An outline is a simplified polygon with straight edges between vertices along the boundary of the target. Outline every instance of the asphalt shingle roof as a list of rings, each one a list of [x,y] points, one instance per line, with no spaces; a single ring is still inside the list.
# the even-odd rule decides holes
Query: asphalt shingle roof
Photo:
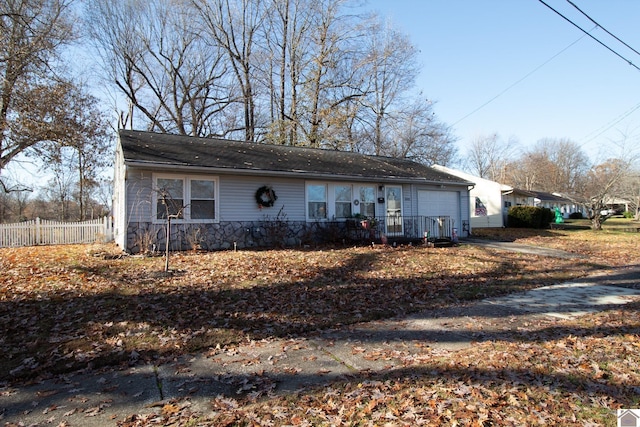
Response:
[[[318,149],[208,138],[201,138],[139,131],[121,130],[119,133],[125,164],[167,169],[174,167],[185,167],[204,168],[220,171],[238,171],[275,172],[287,174],[300,174],[386,180],[434,182],[465,184],[470,184],[462,179],[409,160],[332,150]]]
[[[570,199],[550,193],[546,192],[535,191],[531,191],[535,196],[537,198],[543,201],[558,202],[570,202]]]

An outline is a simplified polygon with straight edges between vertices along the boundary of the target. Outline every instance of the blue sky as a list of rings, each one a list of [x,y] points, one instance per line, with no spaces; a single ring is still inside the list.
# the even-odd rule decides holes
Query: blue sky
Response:
[[[418,89],[436,103],[435,112],[440,119],[453,127],[462,155],[473,138],[497,132],[503,139],[517,138],[520,147],[526,149],[542,138],[567,138],[579,144],[592,161],[600,161],[611,155],[619,155],[616,143],[625,139],[627,148],[640,145],[640,72],[573,26],[537,0],[369,0],[366,9],[376,11],[408,35],[419,50],[423,70],[417,82]],[[636,50],[640,52],[640,0],[572,0],[574,4],[602,26]],[[598,28],[566,0],[544,0],[551,6],[635,64],[640,67],[640,56]]]

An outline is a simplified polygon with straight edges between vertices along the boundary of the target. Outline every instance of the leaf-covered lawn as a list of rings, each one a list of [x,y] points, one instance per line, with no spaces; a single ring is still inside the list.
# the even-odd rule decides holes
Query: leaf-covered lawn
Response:
[[[372,426],[409,426],[432,425],[467,426],[616,426],[616,408],[640,408],[640,321],[638,317],[639,303],[625,309],[590,315],[576,320],[564,321],[551,330],[534,324],[514,334],[512,340],[479,343],[466,350],[439,356],[416,358],[403,370],[384,375],[371,375],[290,396],[280,396],[267,401],[245,402],[220,398],[214,399],[214,406],[219,411],[214,418],[202,419],[185,410],[173,419],[198,419],[202,425],[215,426],[223,425]],[[150,418],[127,425],[154,425],[172,421],[170,417]]]
[[[563,250],[588,257],[591,262],[605,266],[615,266],[640,265],[640,233],[633,233],[610,230],[603,230],[595,232],[590,230],[543,230],[521,229],[483,229],[474,231],[474,236],[485,237],[491,239],[546,247]],[[633,227],[640,227],[640,223],[633,223]]]
[[[529,289],[583,276],[601,268],[640,264],[639,235],[621,235],[613,246],[605,233],[546,231],[519,237],[516,241],[550,246],[590,255],[582,260],[549,258],[492,250],[464,244],[455,248],[391,247],[340,248],[317,250],[279,250],[172,254],[170,275],[163,273],[164,258],[118,257],[114,246],[65,246],[0,249],[0,347],[0,382],[10,382],[79,369],[132,363],[132,357],[160,362],[177,354],[231,346],[252,339],[309,335],[319,330],[461,304],[472,300]],[[515,330],[513,339],[479,343],[468,350],[442,355],[407,355],[407,369],[390,377],[361,378],[299,396],[274,398],[266,402],[215,400],[216,419],[203,420],[185,410],[168,411],[164,418],[138,419],[129,424],[202,422],[206,425],[389,425],[449,424],[486,425],[530,425],[541,424],[586,425],[591,421],[616,425],[611,409],[638,406],[640,376],[637,365],[640,358],[637,303],[620,310],[591,315],[563,324],[563,328],[533,325]],[[517,340],[517,334],[527,333],[527,340]]]

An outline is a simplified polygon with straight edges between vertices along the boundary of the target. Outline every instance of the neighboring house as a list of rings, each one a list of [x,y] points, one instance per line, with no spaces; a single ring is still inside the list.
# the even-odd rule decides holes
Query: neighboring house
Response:
[[[486,179],[474,176],[464,172],[448,168],[443,166],[435,165],[434,168],[461,178],[468,181],[474,182],[475,186],[470,190],[470,198],[471,228],[498,227],[502,227],[506,226],[507,211],[512,206],[528,205],[533,207],[533,193],[527,191],[521,190]]]
[[[508,211],[513,206],[535,206],[535,193],[526,190],[514,188],[509,186],[504,186],[505,188],[502,193],[503,203],[503,220],[506,226],[508,226]]]
[[[584,208],[580,205],[558,193],[552,193],[536,191],[532,191],[535,195],[534,202],[534,206],[547,208],[553,210],[558,207],[564,218],[568,218],[572,213],[579,212],[583,214],[586,218],[588,215]]]
[[[535,200],[535,193],[526,190],[514,188],[509,186],[503,186],[506,187],[503,191],[502,196],[503,194],[504,207],[508,209],[512,206],[534,206]]]
[[[469,189],[473,183],[444,172],[408,160],[337,151],[121,130],[116,154],[114,188],[114,231],[116,243],[129,252],[147,251],[151,247],[164,248],[167,211],[171,217],[172,249],[202,248],[206,250],[276,245],[296,245],[322,241],[358,238],[382,240],[422,238],[427,232],[432,237],[451,237],[455,227],[463,238],[469,223]]]
[[[632,201],[626,199],[614,197],[608,197],[605,199],[605,203],[607,210],[611,213],[622,213],[631,210]]]

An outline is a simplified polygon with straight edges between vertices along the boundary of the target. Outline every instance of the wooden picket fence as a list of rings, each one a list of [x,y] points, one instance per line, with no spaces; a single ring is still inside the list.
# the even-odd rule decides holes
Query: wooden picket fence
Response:
[[[111,218],[105,217],[99,219],[77,222],[67,222],[46,220],[38,218],[20,223],[0,224],[0,247],[9,247],[43,245],[76,244],[84,243],[105,242],[113,239]]]

